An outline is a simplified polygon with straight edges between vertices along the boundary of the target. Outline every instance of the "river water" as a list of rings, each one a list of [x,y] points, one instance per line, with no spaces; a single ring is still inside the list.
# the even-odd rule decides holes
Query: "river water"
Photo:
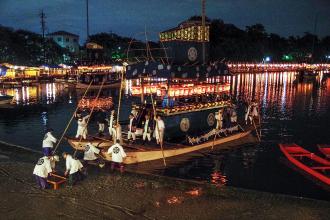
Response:
[[[330,80],[321,73],[316,80],[298,82],[295,78],[295,72],[284,72],[282,73],[245,74],[235,76],[232,80],[231,94],[238,99],[254,99],[260,103],[262,119],[262,141],[257,144],[245,144],[237,148],[218,151],[214,150],[206,154],[196,154],[169,164],[166,168],[157,166],[154,170],[149,168],[148,172],[180,178],[209,182],[220,187],[231,186],[319,199],[330,200],[330,193],[320,185],[298,172],[288,165],[278,147],[278,143],[296,143],[312,151],[317,151],[316,144],[325,143],[330,143]],[[34,86],[3,90],[3,92],[14,95],[17,104],[12,108],[0,109],[0,140],[38,150],[41,148],[41,142],[46,127],[53,127],[55,135],[59,136],[66,126],[76,106],[77,100],[83,95],[73,89],[65,88],[63,84],[50,83]],[[122,117],[126,118],[132,100],[124,97]],[[120,95],[117,89],[107,91],[115,100]],[[75,134],[75,123],[68,131],[68,135]],[[61,149],[69,149],[67,144],[63,142]],[[94,122],[89,130],[97,129]]]

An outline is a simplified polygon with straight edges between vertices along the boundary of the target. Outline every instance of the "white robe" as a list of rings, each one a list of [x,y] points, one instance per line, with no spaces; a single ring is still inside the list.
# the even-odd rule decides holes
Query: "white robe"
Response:
[[[78,123],[77,133],[76,134],[76,138],[79,138],[79,136],[82,136],[84,140],[85,139],[86,139],[88,134],[87,125],[87,121],[86,121],[88,117],[89,116],[86,116],[81,119],[78,119],[77,123]]]
[[[159,141],[163,142],[164,135],[165,125],[165,124],[163,120],[158,120],[157,118],[156,122],[155,135],[157,141]]]
[[[99,154],[100,152],[100,150],[98,148],[91,144],[87,144],[85,147],[84,156],[84,160],[87,161],[92,161],[97,159],[98,157],[94,154]]]
[[[57,139],[50,133],[52,132],[47,132],[44,137],[42,145],[43,148],[53,148],[54,144],[55,142],[56,144]]]
[[[48,157],[47,156],[43,156],[45,157],[40,158],[35,166],[34,171],[33,169],[33,174],[43,178],[47,178],[49,174],[50,173],[52,172],[51,163]]]
[[[121,163],[123,162],[123,158],[125,158],[127,156],[122,147],[120,144],[117,143],[113,145],[109,148],[107,153],[112,155],[112,161],[114,162]]]
[[[83,166],[81,162],[80,161],[73,158],[72,157],[71,155],[67,155],[66,160],[66,170],[69,171],[69,174],[73,174],[77,172],[82,168],[83,168]]]

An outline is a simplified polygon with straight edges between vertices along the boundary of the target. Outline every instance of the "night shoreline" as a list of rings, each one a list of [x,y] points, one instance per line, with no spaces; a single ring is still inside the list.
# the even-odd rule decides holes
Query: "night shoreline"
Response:
[[[32,174],[34,163],[42,154],[36,151],[10,146],[0,143],[0,186],[2,198],[0,205],[0,213],[8,219],[34,219],[44,218],[55,219],[73,219],[98,219],[102,218],[109,219],[168,219],[172,218],[179,219],[234,219],[278,219],[284,216],[288,219],[327,219],[330,214],[330,202],[317,200],[243,189],[232,187],[219,187],[209,184],[154,175],[126,172],[122,175],[110,173],[108,165],[102,169],[94,167],[89,168],[87,179],[72,188],[63,187],[57,191],[51,190],[41,191],[36,186]],[[186,193],[199,188],[200,195],[193,195]],[[64,166],[60,163],[57,168],[61,170]],[[174,205],[169,203],[174,201]]]

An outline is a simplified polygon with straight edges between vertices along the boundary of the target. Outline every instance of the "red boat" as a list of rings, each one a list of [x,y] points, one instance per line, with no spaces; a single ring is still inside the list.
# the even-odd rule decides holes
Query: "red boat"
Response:
[[[317,145],[318,147],[320,152],[328,158],[330,158],[330,145],[328,144],[319,144]]]
[[[317,179],[328,185],[330,185],[330,161],[329,161],[318,156],[314,154],[295,144],[279,144],[279,146],[284,155],[286,156],[288,160],[300,169]]]

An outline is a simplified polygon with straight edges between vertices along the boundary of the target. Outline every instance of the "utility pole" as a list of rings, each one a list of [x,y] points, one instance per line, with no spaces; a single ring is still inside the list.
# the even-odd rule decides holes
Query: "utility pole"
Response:
[[[202,52],[203,64],[205,64],[205,8],[206,0],[202,0]]]
[[[87,37],[87,41],[86,39],[87,43],[89,39],[89,0],[86,0],[86,23]]]
[[[43,59],[45,65],[46,62],[46,58],[45,37],[46,22],[45,19],[46,21],[46,16],[43,10],[42,10],[40,14],[39,13],[40,19],[40,21],[42,33],[42,39],[43,55]]]

